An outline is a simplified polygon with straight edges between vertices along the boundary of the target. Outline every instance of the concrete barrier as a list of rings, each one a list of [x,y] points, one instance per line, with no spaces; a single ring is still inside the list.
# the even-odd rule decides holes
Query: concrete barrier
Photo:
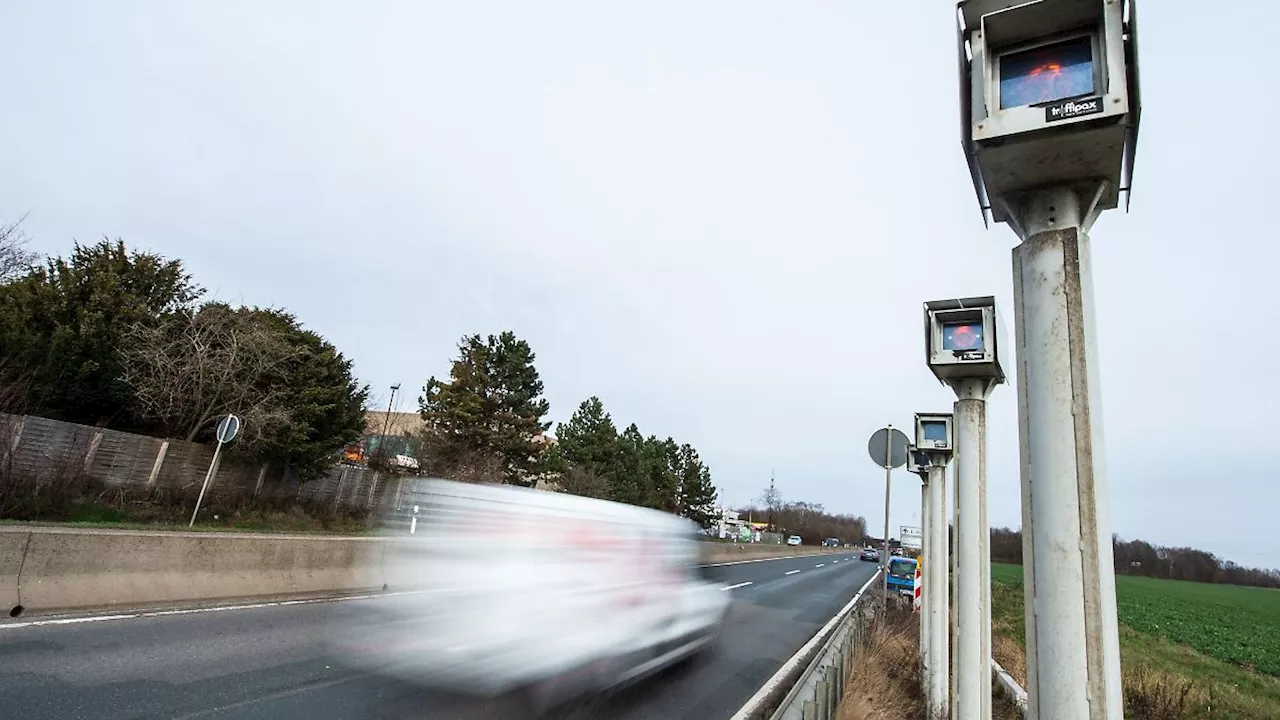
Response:
[[[21,605],[24,614],[218,602],[224,600],[356,592],[382,589],[394,578],[404,578],[403,569],[389,566],[404,559],[392,551],[399,538],[237,533],[145,531],[30,526],[0,528],[0,610],[8,613]],[[717,543],[707,542],[702,549],[702,563],[714,563],[840,552],[848,549]]]
[[[22,605],[25,612],[46,612],[216,601],[241,598],[351,592],[382,588],[382,562],[387,540],[371,538],[224,533],[191,533],[34,528],[17,533],[0,528],[0,548],[13,547],[15,539],[25,539],[25,553],[19,555],[20,575],[15,574],[16,595],[9,607]]]
[[[794,556],[857,552],[852,549],[811,546],[795,546],[764,544],[739,544],[706,542],[702,554],[703,562],[709,564],[757,559],[763,559]]]

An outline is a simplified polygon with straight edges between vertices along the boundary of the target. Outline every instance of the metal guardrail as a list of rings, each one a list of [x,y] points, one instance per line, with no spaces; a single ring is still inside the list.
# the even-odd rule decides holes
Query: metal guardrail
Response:
[[[874,593],[868,593],[880,576],[881,570],[875,573],[834,620],[835,626],[826,633],[824,641],[821,631],[810,643],[821,645],[794,685],[771,716],[769,720],[831,720],[835,716],[855,654],[860,647],[866,622],[861,610]]]

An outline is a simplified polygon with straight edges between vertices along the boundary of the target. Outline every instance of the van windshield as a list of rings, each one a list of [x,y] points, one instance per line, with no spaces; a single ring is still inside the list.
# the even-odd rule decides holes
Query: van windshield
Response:
[[[907,560],[895,560],[890,563],[889,570],[892,576],[900,578],[909,578],[914,579],[915,573],[915,563]]]

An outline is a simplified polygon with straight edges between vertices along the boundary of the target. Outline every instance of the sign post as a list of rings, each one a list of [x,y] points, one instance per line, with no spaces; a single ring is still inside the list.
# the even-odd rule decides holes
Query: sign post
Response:
[[[905,465],[907,461],[908,438],[902,432],[893,428],[891,424],[874,432],[869,440],[868,451],[873,461],[885,469],[885,500],[884,517],[882,599],[887,608],[888,596],[888,566],[890,554],[889,545],[891,472],[893,468]]]
[[[217,443],[214,454],[205,477],[188,527],[193,527],[201,506],[203,498],[218,466],[222,446],[234,439],[237,435],[241,425],[240,418],[230,413],[220,421],[216,433]]]

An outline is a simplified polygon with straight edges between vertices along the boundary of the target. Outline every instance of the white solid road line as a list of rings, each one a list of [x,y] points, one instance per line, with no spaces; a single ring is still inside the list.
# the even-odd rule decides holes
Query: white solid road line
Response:
[[[793,570],[788,572],[784,573],[784,575],[790,575],[795,574],[800,572],[800,570]]]
[[[722,591],[727,591],[751,585],[754,583],[751,581],[744,582],[724,587],[723,586]]]
[[[115,620],[126,620],[167,616],[196,614],[300,605],[354,601],[404,595],[419,594],[431,591],[403,591],[361,595],[266,602],[259,603],[133,612],[50,619],[8,623],[0,623],[0,631],[32,627],[79,624]]]

